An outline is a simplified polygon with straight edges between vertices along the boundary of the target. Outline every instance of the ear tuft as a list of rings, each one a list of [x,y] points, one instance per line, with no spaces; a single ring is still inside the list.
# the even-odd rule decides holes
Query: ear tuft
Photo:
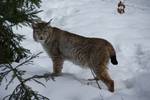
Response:
[[[48,27],[50,25],[53,19],[54,18],[50,19],[47,23]]]

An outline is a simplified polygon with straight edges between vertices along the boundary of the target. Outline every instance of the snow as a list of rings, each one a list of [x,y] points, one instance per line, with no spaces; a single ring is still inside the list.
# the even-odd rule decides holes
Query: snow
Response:
[[[149,100],[150,96],[150,43],[150,6],[150,0],[125,0],[126,7],[125,14],[120,15],[116,11],[116,7],[118,0],[43,0],[42,6],[43,12],[39,14],[43,20],[47,21],[53,18],[52,25],[71,32],[81,35],[89,37],[97,37],[106,39],[112,43],[115,48],[117,53],[117,58],[119,63],[116,67],[109,63],[109,72],[112,78],[115,82],[115,92],[111,93],[107,90],[105,85],[101,81],[100,84],[103,89],[99,90],[94,82],[88,82],[87,79],[92,77],[92,75],[88,69],[82,69],[78,66],[66,61],[63,70],[64,74],[60,77],[56,77],[56,81],[49,80],[48,82],[41,80],[46,86],[46,88],[40,85],[33,82],[28,83],[33,89],[38,91],[42,94],[48,97],[52,100]],[[37,53],[43,51],[44,53],[40,55],[40,57],[34,60],[33,65],[29,65],[28,67],[24,66],[24,69],[26,69],[28,75],[41,74],[45,73],[52,72],[52,64],[51,60],[44,51],[40,44],[33,41],[32,34],[32,29],[29,27],[24,27],[16,31],[26,35],[26,40],[21,44],[25,47],[31,50],[32,53]],[[5,91],[3,87],[0,87],[0,96],[1,98],[11,92],[15,85],[17,81],[14,81],[9,90]]]

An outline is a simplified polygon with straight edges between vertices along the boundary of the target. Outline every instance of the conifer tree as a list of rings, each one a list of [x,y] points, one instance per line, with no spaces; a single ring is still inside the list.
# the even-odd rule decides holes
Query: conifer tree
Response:
[[[24,38],[24,36],[14,33],[13,28],[13,27],[17,26],[26,25],[30,25],[30,23],[40,18],[36,15],[40,11],[36,9],[40,7],[41,0],[0,0],[0,64],[15,62],[19,62],[20,60],[21,59],[27,56],[27,53],[29,53],[29,50],[26,49],[21,46],[20,47],[20,43]]]
[[[16,83],[16,86],[12,93],[8,95],[3,98],[5,100],[48,100],[50,99],[40,94],[36,91],[32,90],[32,88],[26,84],[29,81],[34,81],[44,86],[45,85],[36,79],[43,78],[49,78],[49,75],[46,74],[42,75],[36,75],[28,77],[25,78],[24,76],[26,73],[26,71],[21,69],[20,67],[25,64],[29,64],[32,62],[31,60],[37,57],[40,53],[39,53],[35,55],[29,55],[30,51],[26,49],[20,45],[21,41],[24,40],[24,36],[16,33],[14,32],[13,27],[20,27],[26,25],[26,26],[30,26],[31,23],[40,19],[36,14],[42,11],[37,9],[41,8],[40,7],[41,0],[0,0],[0,87],[1,85],[3,80],[6,79],[7,81],[5,84],[6,84],[6,90],[15,78],[16,79],[17,79],[19,83],[18,86]],[[18,65],[13,65],[13,62],[18,62]],[[7,79],[8,76],[12,76],[8,80]],[[19,62],[23,59],[25,59],[21,62]],[[12,75],[7,75],[10,74]]]

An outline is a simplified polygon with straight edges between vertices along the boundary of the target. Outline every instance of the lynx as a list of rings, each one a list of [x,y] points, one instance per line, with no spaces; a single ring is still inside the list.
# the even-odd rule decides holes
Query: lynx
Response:
[[[109,91],[114,92],[114,82],[110,77],[107,70],[108,70],[107,66],[109,59],[111,59],[111,63],[115,65],[117,65],[118,64],[115,51],[113,47],[107,40],[98,38],[90,38],[77,35],[70,32],[59,29],[60,28],[52,27],[50,24],[49,26],[50,22],[46,22],[42,21],[41,22],[35,23],[32,24],[33,32],[33,37],[36,42],[40,42],[45,50],[51,58],[53,63],[53,73],[56,75],[60,75],[62,71],[63,66],[63,62],[66,60],[68,60],[84,68],[92,68],[96,76],[96,79],[101,80],[105,83],[109,90]]]

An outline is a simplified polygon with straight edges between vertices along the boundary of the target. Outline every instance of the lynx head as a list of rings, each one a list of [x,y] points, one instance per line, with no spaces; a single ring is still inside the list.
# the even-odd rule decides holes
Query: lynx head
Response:
[[[47,38],[52,31],[52,26],[51,28],[50,24],[52,20],[52,18],[49,22],[45,22],[43,21],[35,23],[32,23],[33,33],[33,37],[36,42],[44,43]]]

